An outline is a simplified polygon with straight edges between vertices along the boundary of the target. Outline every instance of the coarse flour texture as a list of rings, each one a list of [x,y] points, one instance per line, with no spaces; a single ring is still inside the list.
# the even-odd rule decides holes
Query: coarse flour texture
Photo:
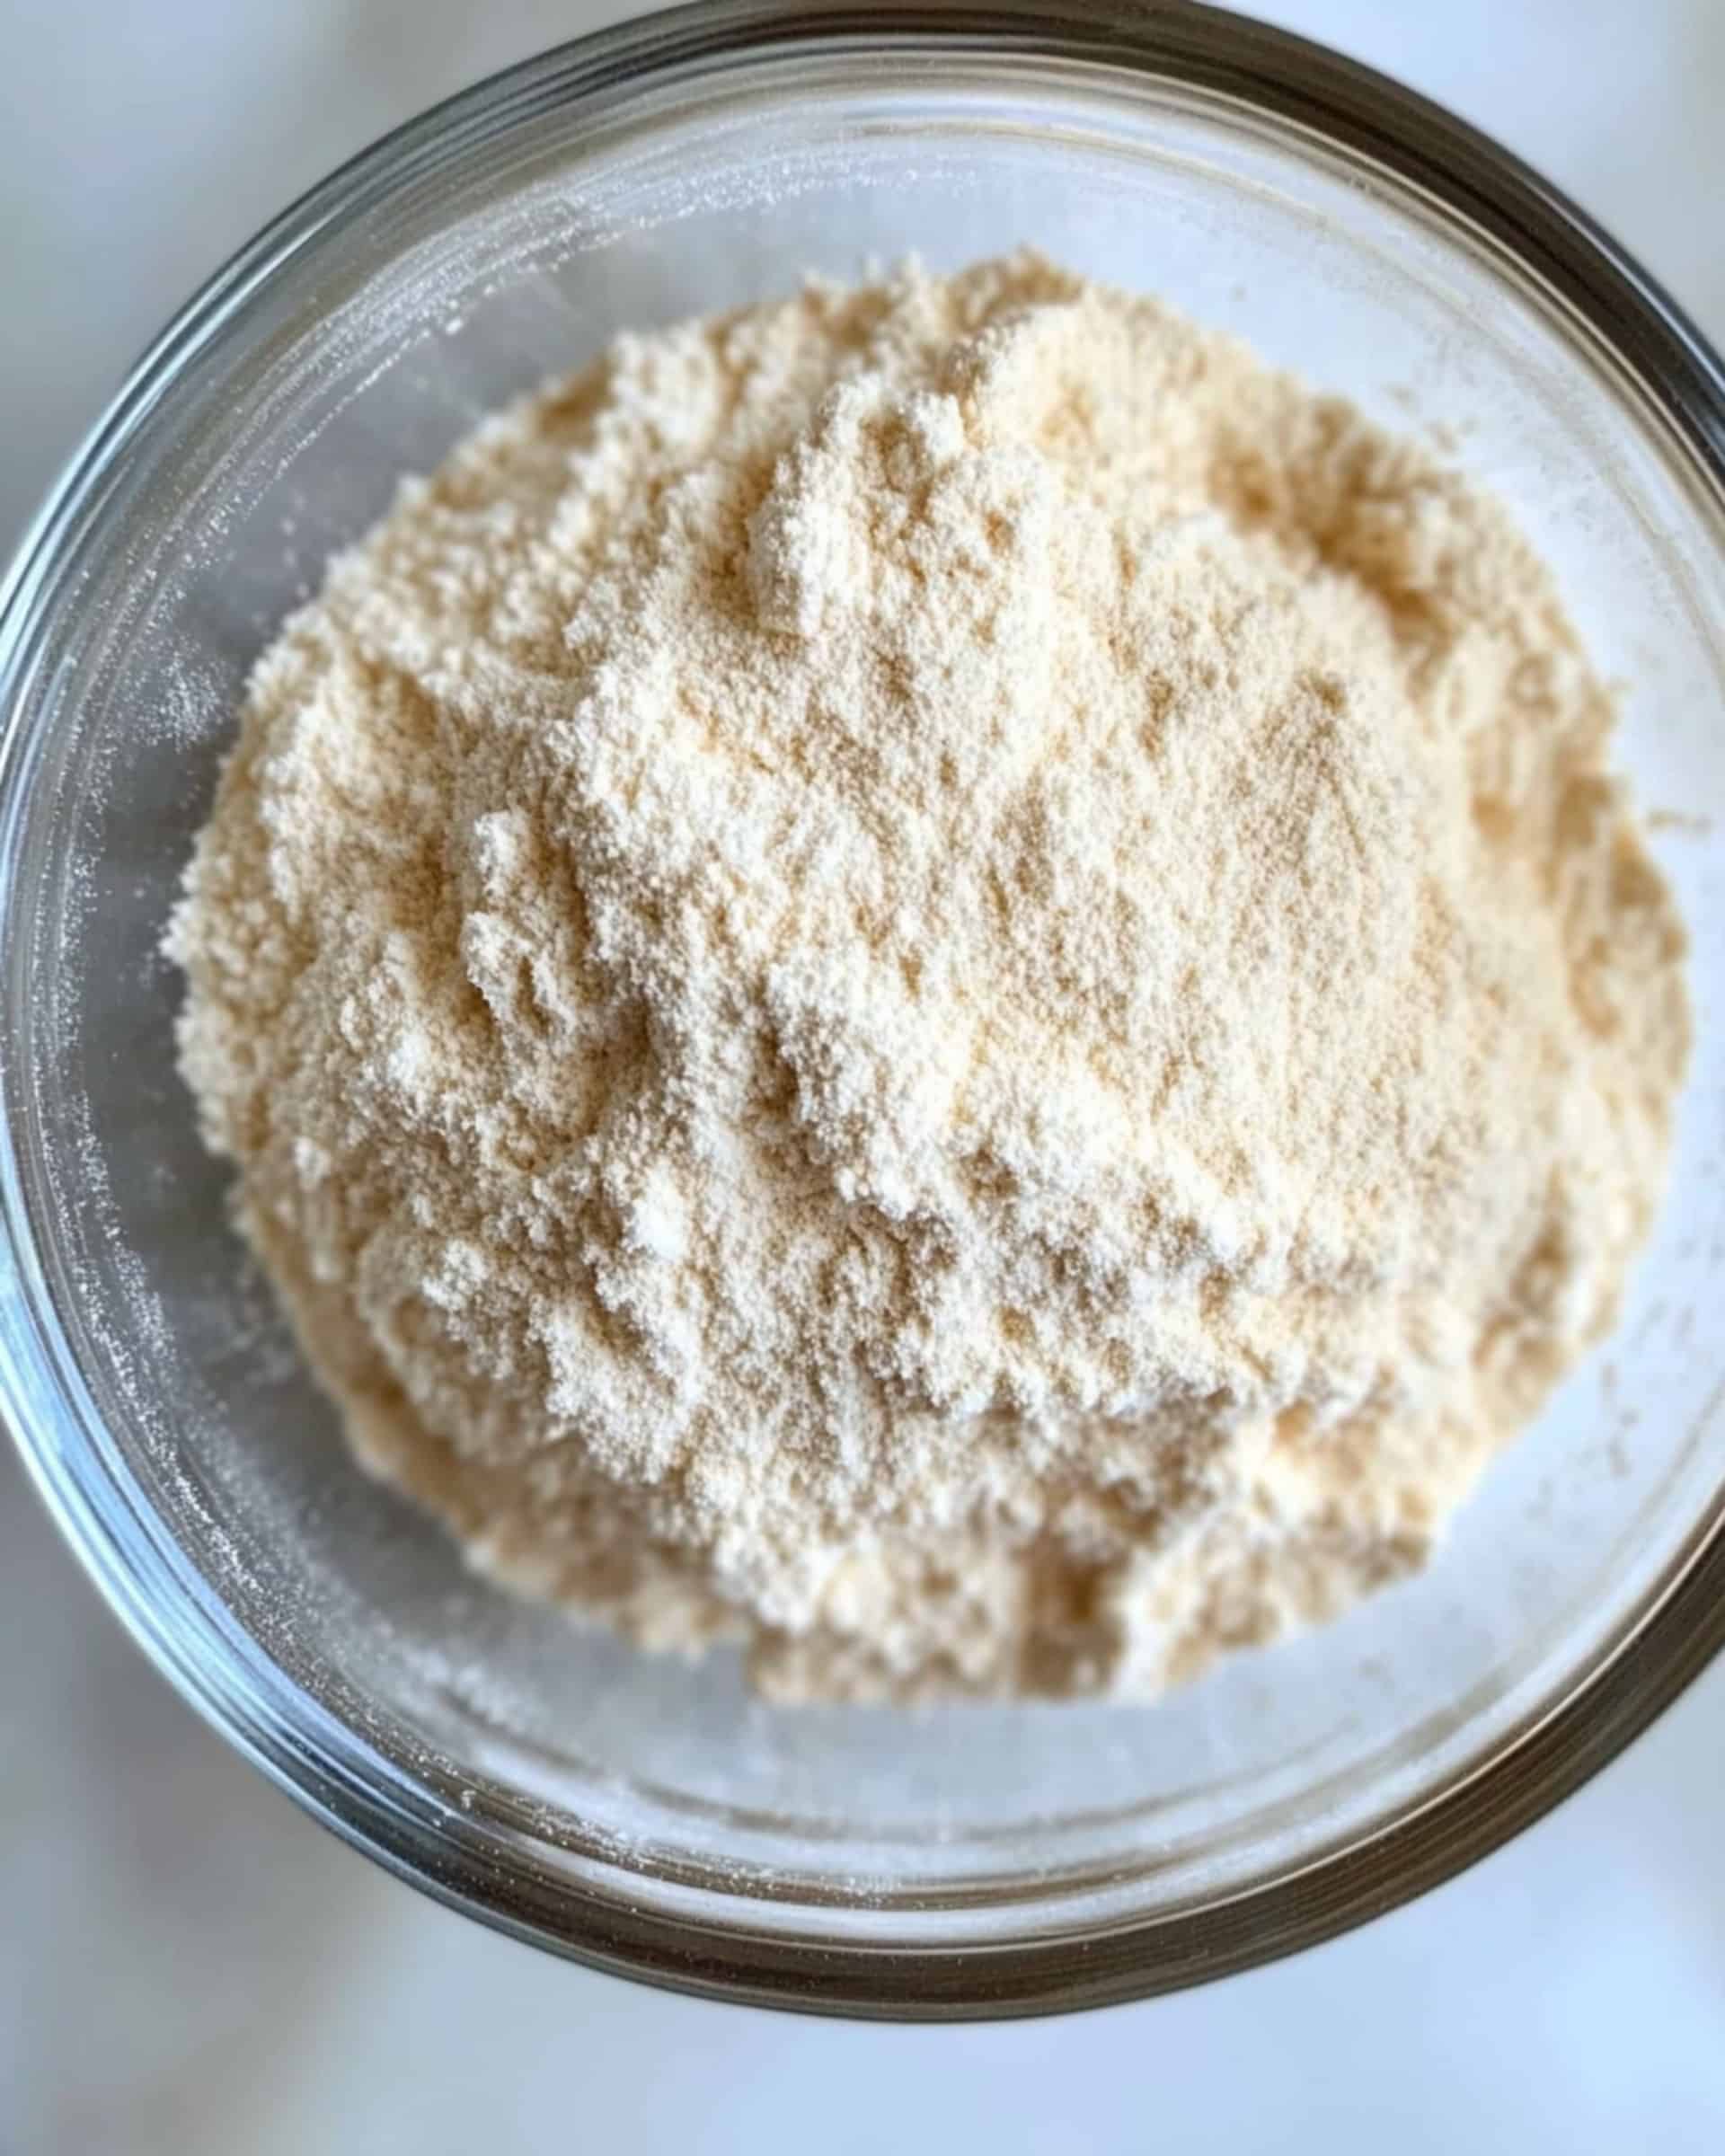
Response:
[[[618,340],[590,369],[490,421],[348,555],[263,658],[169,940],[190,977],[181,1051],[210,1144],[238,1163],[237,1211],[362,1459],[442,1514],[480,1564],[667,1648],[740,1639],[757,1684],[782,1698],[1151,1692],[1225,1649],[1316,1620],[1418,1562],[1485,1462],[1606,1323],[1658,1194],[1688,1033],[1679,924],[1603,760],[1612,714],[1538,561],[1496,507],[1426,455],[1174,314],[1023,254],[942,279],[914,270]]]

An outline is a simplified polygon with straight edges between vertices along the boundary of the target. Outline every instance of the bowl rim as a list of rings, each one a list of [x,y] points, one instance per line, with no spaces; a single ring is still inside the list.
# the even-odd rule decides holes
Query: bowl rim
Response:
[[[1582,1785],[1665,1710],[1725,1644],[1725,1492],[1716,1497],[1655,1587],[1558,1699],[1540,1703],[1455,1782],[1291,1871],[1215,1901],[1174,1908],[1102,1931],[935,1948],[796,1937],[752,1926],[740,1896],[720,1921],[662,1914],[532,1864],[482,1817],[456,1815],[405,1775],[378,1780],[378,1754],[281,1674],[231,1618],[128,1478],[92,1452],[106,1486],[98,1503],[57,1423],[100,1429],[53,1308],[19,1162],[10,1079],[0,1106],[0,1411],[40,1496],[99,1591],[147,1656],[196,1710],[314,1816],[397,1876],[500,1931],[609,1972],[716,1999],[876,2019],[987,2019],[1123,2002],[1247,1968],[1319,1942],[1421,1894],[1500,1845]],[[678,72],[685,81],[769,54],[940,52],[1097,62],[1227,98],[1376,164],[1500,245],[1629,367],[1698,469],[1725,498],[1725,367],[1682,311],[1585,212],[1487,137],[1393,80],[1297,35],[1208,5],[1146,8],[1128,0],[701,0],[574,40],[483,80],[392,130],[305,193],[228,262],[170,320],[72,457],[0,581],[0,858],[22,818],[22,791],[14,782],[33,648],[76,540],[100,515],[104,477],[143,429],[161,392],[288,261],[448,155],[465,136]]]

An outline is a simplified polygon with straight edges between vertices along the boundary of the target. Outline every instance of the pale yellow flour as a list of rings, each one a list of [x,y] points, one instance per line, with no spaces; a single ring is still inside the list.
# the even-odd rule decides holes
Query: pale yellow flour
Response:
[[[618,341],[589,371],[490,422],[347,556],[264,658],[170,939],[190,979],[181,1047],[210,1144],[238,1163],[238,1212],[363,1460],[437,1509],[482,1565],[666,1647],[740,1639],[757,1683],[783,1697],[1151,1691],[1225,1648],[1320,1618],[1416,1563],[1485,1462],[1606,1323],[1657,1197],[1687,1038],[1679,925],[1603,761],[1612,714],[1536,560],[1491,503],[1414,448],[1171,313],[1021,255],[943,280],[911,271]]]

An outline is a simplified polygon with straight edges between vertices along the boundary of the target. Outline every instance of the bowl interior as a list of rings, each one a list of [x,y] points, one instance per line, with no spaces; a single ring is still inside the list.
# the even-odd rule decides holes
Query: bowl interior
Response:
[[[1719,1507],[1725,1365],[1711,1310],[1725,1243],[1724,843],[1725,528],[1719,503],[1631,374],[1495,245],[1387,177],[1224,97],[1096,63],[925,51],[913,65],[840,49],[780,54],[603,93],[552,77],[350,173],[345,200],[183,337],[70,529],[18,646],[6,844],[11,1117],[38,1348],[30,1438],[69,1508],[86,1505],[132,1551],[170,1654],[241,1733],[287,1729],[320,1774],[385,1793],[460,1867],[483,1849],[498,1876],[806,1940],[974,1946],[1084,1932],[1216,1901],[1360,1838],[1500,1752],[1616,1647]],[[1700,1039],[1666,1210],[1614,1339],[1491,1475],[1432,1571],[1314,1637],[1236,1663],[1152,1710],[1001,1708],[896,1718],[859,1710],[777,1711],[749,1700],[732,1664],[652,1661],[476,1582],[439,1534],[356,1471],[223,1218],[223,1177],[201,1153],[171,1052],[177,983],[156,943],[251,663],[321,566],[482,415],[612,334],[917,252],[941,267],[1028,241],[1103,278],[1163,294],[1401,427],[1440,427],[1550,555],[1598,665],[1625,685],[1621,752],[1693,928]]]

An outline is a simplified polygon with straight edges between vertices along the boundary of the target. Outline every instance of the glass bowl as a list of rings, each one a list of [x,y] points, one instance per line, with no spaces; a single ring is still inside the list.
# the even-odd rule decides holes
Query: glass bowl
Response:
[[[407,126],[299,202],[182,312],[139,366],[27,539],[0,617],[0,920],[4,1003],[0,1398],[41,1490],[100,1586],[156,1663],[220,1729],[313,1811],[406,1878],[514,1933],[608,1968],[729,1998],[861,2013],[957,2017],[1074,2007],[1163,1990],[1287,1952],[1393,1904],[1497,1844],[1588,1776],[1676,1693],[1725,1637],[1725,1365],[1716,1299],[1724,1241],[1725,388],[1718,364],[1665,297],[1585,219],[1491,144],[1390,84],[1301,41],[1220,13],[1047,2],[932,10],[718,6],[660,15],[547,55]],[[1233,1664],[1155,1707],[973,1708],[919,1715],[771,1709],[747,1695],[733,1663],[654,1661],[478,1582],[436,1529],[355,1470],[231,1232],[170,1053],[177,985],[157,939],[251,661],[323,563],[491,407],[588,357],[607,335],[916,251],[943,266],[1022,242],[1180,304],[1400,425],[1446,429],[1552,560],[1600,667],[1626,684],[1621,750],[1693,929],[1700,1035],[1667,1208],[1612,1340],[1491,1474],[1431,1571],[1317,1635]]]

